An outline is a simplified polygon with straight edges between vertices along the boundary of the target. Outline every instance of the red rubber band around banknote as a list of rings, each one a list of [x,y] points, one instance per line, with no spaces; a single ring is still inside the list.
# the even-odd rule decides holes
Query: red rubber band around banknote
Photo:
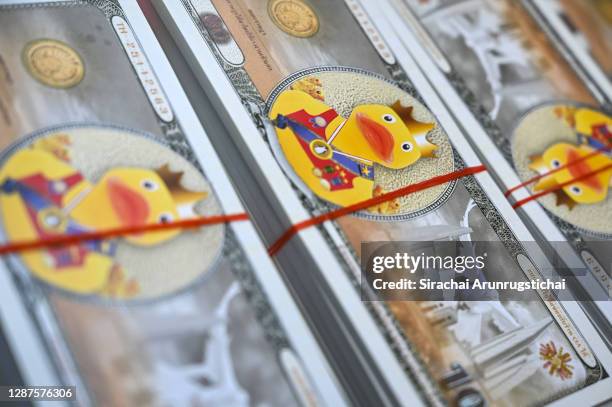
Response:
[[[587,173],[557,185],[518,201],[511,206],[515,209],[520,207],[529,202],[551,193],[573,183],[584,179],[589,178],[599,173],[607,170],[612,168],[612,163]]]
[[[76,244],[86,241],[102,240],[117,237],[148,232],[153,232],[176,229],[192,229],[204,226],[248,220],[249,218],[246,213],[237,213],[239,214],[219,215],[162,223],[139,225],[89,232],[72,235],[59,235],[49,238],[26,241],[22,241],[12,242],[4,245],[0,245],[0,256],[25,251],[52,247]]]
[[[291,227],[268,249],[268,253],[272,256],[276,255],[292,237],[304,229],[362,210],[419,191],[471,175],[486,171],[485,165],[477,165],[479,166],[468,167],[449,173],[441,175],[413,184],[398,189],[348,206],[331,211],[296,224]]]
[[[507,198],[515,191],[523,187],[525,187],[537,181],[546,176],[551,175],[557,172],[575,165],[594,156],[610,151],[610,146],[599,148],[592,152],[575,160],[567,162],[567,163],[561,166],[551,170],[545,173],[539,174],[507,190],[503,195]]]

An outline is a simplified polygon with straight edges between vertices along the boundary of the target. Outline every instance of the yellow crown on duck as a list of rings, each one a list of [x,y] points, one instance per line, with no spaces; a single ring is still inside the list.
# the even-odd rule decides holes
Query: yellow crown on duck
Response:
[[[166,186],[178,208],[179,207],[185,205],[194,205],[198,202],[207,197],[208,193],[204,191],[200,192],[195,191],[191,191],[183,187],[182,182],[182,178],[184,175],[184,171],[171,171],[169,164],[165,164],[162,166],[155,170],[155,171],[162,180]]]
[[[416,121],[413,116],[413,106],[404,107],[398,99],[391,107],[398,115],[402,120],[406,126],[415,137],[424,157],[433,157],[435,151],[438,147],[426,139],[425,135],[434,128],[434,123]]]

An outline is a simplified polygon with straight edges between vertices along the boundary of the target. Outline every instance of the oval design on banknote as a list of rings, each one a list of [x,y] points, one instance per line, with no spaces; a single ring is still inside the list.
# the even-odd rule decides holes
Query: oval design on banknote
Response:
[[[207,181],[190,162],[151,136],[119,127],[96,125],[72,125],[43,130],[32,135],[7,150],[0,158],[0,231],[6,241],[32,241],[62,235],[73,235],[145,224],[154,224],[221,213],[221,209]],[[33,275],[47,287],[84,298],[101,301],[151,300],[178,292],[201,280],[215,269],[224,241],[224,228],[221,224],[194,230],[171,229],[152,233],[131,234],[101,241],[91,241],[21,253],[12,257],[11,262],[18,271]]]
[[[612,140],[612,117],[596,109],[578,104],[560,103],[542,105],[531,110],[523,117],[515,129],[512,141],[512,155],[514,164],[520,178],[524,181],[540,177],[526,187],[533,194],[549,190],[554,191],[538,198],[538,202],[559,218],[586,232],[599,236],[612,237],[612,199],[609,194],[612,183],[612,155],[609,150]],[[603,151],[608,146],[608,152]]]
[[[313,9],[305,2],[301,0],[270,0],[268,4],[268,12],[273,22],[282,30],[288,34],[298,37],[310,37],[317,33],[319,26],[319,20],[317,15]]]
[[[64,89],[75,86],[81,82],[85,73],[83,61],[78,52],[67,44],[58,40],[50,39],[41,39],[30,42],[24,47],[23,54],[23,61],[29,73],[37,80],[43,84],[51,87]]]
[[[267,114],[271,124],[268,129],[270,142],[275,156],[293,182],[308,196],[314,195],[336,206],[345,207],[418,182],[453,171],[455,167],[453,150],[447,136],[436,122],[432,113],[414,97],[383,77],[365,71],[343,67],[326,67],[302,71],[284,80],[270,95],[267,105]],[[451,194],[455,183],[449,182],[371,207],[357,215],[377,220],[407,219],[424,214],[442,205]]]
[[[217,44],[221,45],[230,43],[232,41],[232,37],[220,16],[214,13],[206,12],[199,15],[200,20],[210,35],[211,39]]]

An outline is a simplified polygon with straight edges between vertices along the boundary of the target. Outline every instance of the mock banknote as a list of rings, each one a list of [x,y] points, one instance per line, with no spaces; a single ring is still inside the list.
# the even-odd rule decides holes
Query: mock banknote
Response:
[[[593,92],[596,87],[586,76],[580,75],[577,67],[569,62],[522,2],[506,1],[428,1],[402,0],[416,16],[415,21],[404,20],[413,28],[426,30],[438,50],[442,53],[445,64],[437,64],[510,165],[509,171],[525,182],[544,175],[575,160],[583,161],[529,183],[526,187],[533,195],[559,185],[564,187],[537,199],[552,220],[551,227],[559,230],[574,247],[604,289],[610,293],[612,255],[603,243],[612,238],[612,222],[607,214],[612,208],[612,199],[608,193],[612,182],[612,173],[610,151],[612,118],[606,111],[606,99]],[[537,218],[530,221],[548,240],[555,240]],[[589,2],[561,2],[576,12]],[[503,182],[506,172],[491,162],[491,168]],[[483,133],[469,134],[476,147]],[[607,41],[595,42],[605,48]],[[450,102],[450,110],[459,108]],[[593,176],[587,177],[593,171],[600,171]],[[593,33],[599,25],[592,25]]]
[[[223,199],[214,193],[218,173],[207,171],[207,163],[197,159],[173,110],[173,100],[161,85],[139,39],[118,2],[102,0],[86,2],[54,2],[0,6],[0,225],[5,241],[27,241],[118,228],[175,221],[222,214]],[[25,252],[8,257],[6,264],[23,283],[24,297],[36,297],[36,311],[48,306],[42,330],[69,384],[79,384],[79,399],[100,405],[298,405],[293,380],[300,379],[300,365],[290,342],[253,271],[252,265],[229,225],[214,225],[191,230],[173,229],[155,233],[130,234],[116,238]]]
[[[216,56],[277,162],[261,162],[260,166],[278,166],[295,187],[295,192],[313,216],[463,168],[462,155],[419,94],[418,84],[412,83],[358,1],[286,0],[181,0],[200,35],[187,37],[188,46],[205,42]],[[380,324],[404,364],[411,370],[426,397],[434,401],[498,403],[543,403],[595,383],[604,371],[559,302],[523,301],[481,303],[458,300],[447,302],[373,302],[372,311],[387,322],[390,310],[393,322]],[[491,259],[491,266],[515,275],[534,271],[522,246],[474,176],[469,176],[386,202],[327,224],[330,242],[349,267],[359,263],[361,241],[427,241],[449,239],[467,242],[479,240],[505,242]],[[247,143],[257,135],[242,135]]]

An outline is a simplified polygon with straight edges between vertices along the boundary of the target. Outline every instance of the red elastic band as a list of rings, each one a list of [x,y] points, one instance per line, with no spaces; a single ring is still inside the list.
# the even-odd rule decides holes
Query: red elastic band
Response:
[[[147,232],[152,232],[175,229],[191,229],[203,226],[217,224],[248,220],[249,218],[246,213],[237,213],[239,214],[219,215],[162,223],[132,226],[89,232],[81,233],[73,235],[59,235],[48,238],[28,241],[13,242],[0,246],[0,255],[4,255],[24,251],[50,247],[71,245],[86,241],[100,240],[122,236]]]
[[[566,168],[571,167],[587,159],[600,154],[605,153],[610,151],[610,146],[606,147],[602,147],[598,148],[594,151],[586,155],[575,160],[569,162],[557,168],[553,169],[549,171],[535,176],[507,190],[504,194],[506,198],[510,195],[515,191],[521,188],[531,184],[546,176],[553,174]]]
[[[477,166],[469,167],[446,174],[440,175],[418,183],[409,185],[379,196],[328,212],[296,224],[287,229],[281,236],[268,250],[270,256],[276,255],[289,240],[300,231],[309,227],[317,225],[329,220],[333,220],[338,218],[370,207],[382,203],[425,189],[471,175],[487,170],[484,165]]]
[[[553,192],[575,182],[588,178],[608,169],[612,168],[612,163],[598,169],[585,174],[557,185],[518,201],[511,206],[515,209],[531,201]]]

